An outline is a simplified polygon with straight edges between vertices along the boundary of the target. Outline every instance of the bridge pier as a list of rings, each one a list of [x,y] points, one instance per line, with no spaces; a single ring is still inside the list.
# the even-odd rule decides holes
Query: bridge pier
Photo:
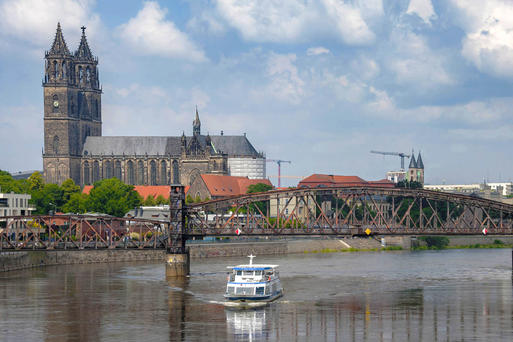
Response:
[[[190,274],[190,256],[188,251],[185,253],[168,253],[166,256],[166,278],[179,277],[184,277]]]
[[[190,274],[190,256],[185,244],[187,237],[185,233],[186,224],[185,211],[185,195],[183,185],[179,184],[172,184],[170,192],[170,221],[168,229],[168,238],[166,262],[166,278],[177,277],[184,277]]]

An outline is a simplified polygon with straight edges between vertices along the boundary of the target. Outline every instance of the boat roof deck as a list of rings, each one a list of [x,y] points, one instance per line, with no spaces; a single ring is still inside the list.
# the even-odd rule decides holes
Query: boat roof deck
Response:
[[[280,265],[272,265],[258,264],[254,264],[248,265],[250,264],[246,265],[242,265],[232,266],[228,266],[227,268],[235,270],[265,270],[277,268]]]

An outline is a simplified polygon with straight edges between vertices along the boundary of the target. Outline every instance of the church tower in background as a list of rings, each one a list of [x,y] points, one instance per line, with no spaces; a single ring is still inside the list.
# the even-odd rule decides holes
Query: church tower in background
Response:
[[[98,77],[97,58],[93,57],[88,45],[85,34],[85,27],[82,27],[82,35],[79,47],[75,53],[71,54],[65,42],[61,27],[58,23],[55,38],[50,50],[45,53],[45,76],[43,81],[44,97],[44,140],[43,165],[45,182],[61,184],[65,180],[70,178],[80,185],[81,177],[81,157],[83,146],[87,136],[101,136],[101,90]]]

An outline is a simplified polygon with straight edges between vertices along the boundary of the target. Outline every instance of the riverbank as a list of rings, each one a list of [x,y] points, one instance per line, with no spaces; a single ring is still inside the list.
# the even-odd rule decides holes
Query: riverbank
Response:
[[[241,240],[226,242],[205,242],[193,241],[187,244],[192,260],[198,259],[222,257],[243,257],[249,254],[262,255],[283,255],[299,253],[320,253],[374,251],[401,250],[409,250],[414,245],[421,249],[429,249],[414,237],[406,236],[380,238],[374,237],[360,237],[292,239],[283,239],[247,241]],[[33,251],[18,251],[0,252],[0,272],[10,271],[43,266],[74,264],[107,263],[133,261],[166,261],[166,250],[140,249],[142,250],[104,249],[102,250],[55,250]],[[454,236],[449,238],[448,248],[493,248],[501,248],[511,248],[513,244],[513,236],[495,236],[491,237],[477,236]],[[501,240],[501,244],[493,242]]]

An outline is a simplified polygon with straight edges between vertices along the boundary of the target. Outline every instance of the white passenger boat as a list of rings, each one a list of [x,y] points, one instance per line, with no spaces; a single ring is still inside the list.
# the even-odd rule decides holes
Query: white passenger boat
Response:
[[[250,255],[250,263],[245,265],[231,266],[228,267],[231,271],[228,276],[225,296],[228,300],[236,302],[269,302],[274,300],[283,295],[283,289],[279,278],[279,274],[277,270],[278,265],[258,264],[253,264],[253,258],[256,256]]]

